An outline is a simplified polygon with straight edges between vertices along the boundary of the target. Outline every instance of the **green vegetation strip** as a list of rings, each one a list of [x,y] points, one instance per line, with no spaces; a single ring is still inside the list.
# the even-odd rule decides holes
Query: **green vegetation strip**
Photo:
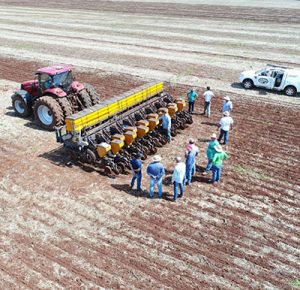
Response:
[[[262,180],[270,179],[270,177],[262,173],[260,173],[250,168],[247,168],[240,165],[236,165],[235,167],[234,165],[234,171],[235,171],[241,174],[248,175],[250,177]]]

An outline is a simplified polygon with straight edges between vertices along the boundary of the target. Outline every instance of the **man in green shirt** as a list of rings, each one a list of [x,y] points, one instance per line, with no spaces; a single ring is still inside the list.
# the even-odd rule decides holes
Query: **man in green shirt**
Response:
[[[192,113],[194,110],[194,106],[195,100],[198,96],[197,92],[192,88],[187,94],[188,98],[189,106],[189,113]]]
[[[226,152],[224,152],[221,145],[218,145],[214,147],[214,148],[216,152],[212,160],[212,184],[213,184],[220,181],[222,165],[223,161],[228,159],[228,156]]]
[[[219,145],[219,143],[217,139],[216,133],[213,133],[211,136],[211,141],[209,143],[206,151],[208,162],[204,172],[203,171],[203,175],[207,175],[210,170],[211,170],[212,166],[212,161],[214,156],[216,152],[214,148],[214,147]]]

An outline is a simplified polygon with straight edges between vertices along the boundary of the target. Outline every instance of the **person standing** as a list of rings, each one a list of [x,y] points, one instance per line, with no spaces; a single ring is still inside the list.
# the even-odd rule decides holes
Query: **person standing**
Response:
[[[222,109],[222,113],[227,112],[231,113],[233,109],[233,105],[231,101],[230,100],[229,96],[225,96],[224,99],[224,101]]]
[[[204,114],[203,112],[204,116],[206,113],[207,117],[211,117],[210,116],[211,100],[213,96],[214,98],[214,93],[211,91],[209,86],[208,85],[206,92],[205,90],[203,97],[204,95]]]
[[[197,154],[196,150],[188,150],[186,156],[186,185],[190,185],[192,178],[193,175],[195,171],[195,158]]]
[[[214,182],[219,182],[221,177],[221,173],[223,161],[228,159],[228,156],[226,152],[224,152],[221,145],[219,145],[215,146],[215,148],[216,153],[215,154],[212,161],[212,184],[216,183]]]
[[[220,143],[222,139],[224,136],[224,142],[221,144],[225,145],[228,143],[229,135],[229,131],[233,129],[233,120],[231,116],[230,118],[230,113],[227,111],[223,113],[223,117],[221,118],[219,123],[218,125],[218,129],[220,129],[220,134],[218,140]]]
[[[161,198],[162,196],[162,181],[163,177],[165,174],[165,170],[163,164],[159,161],[161,161],[161,157],[159,155],[155,155],[153,158],[153,161],[148,165],[147,169],[147,173],[150,178],[150,187],[149,198],[153,198],[154,194],[154,187],[156,183],[158,190],[158,197]]]
[[[189,106],[189,113],[192,113],[194,110],[194,106],[195,100],[198,96],[197,92],[192,88],[187,94],[188,98]]]
[[[172,177],[172,182],[174,185],[174,192],[173,201],[175,202],[177,198],[178,197],[183,197],[184,191],[184,182],[186,171],[186,165],[182,162],[181,161],[181,157],[176,157],[176,163],[177,163],[174,169]],[[178,195],[178,186],[180,190],[180,194]]]
[[[197,151],[195,153],[194,165],[192,169],[192,175],[193,177],[196,171],[196,156],[198,155],[199,151],[198,145],[197,147],[195,144],[195,140],[192,138],[190,138],[187,147],[186,145],[186,149],[185,156],[187,156],[189,152],[189,151],[193,150]]]
[[[168,142],[172,141],[171,140],[171,119],[170,115],[169,115],[167,110],[164,110],[163,112],[163,116],[161,118],[162,122],[162,126],[164,134],[167,138]]]
[[[131,182],[130,188],[133,189],[136,179],[137,181],[137,189],[138,191],[142,190],[141,186],[142,176],[142,164],[141,157],[142,157],[140,153],[137,153],[131,161],[131,167],[133,172],[133,176]]]
[[[210,170],[211,170],[212,166],[212,161],[214,156],[216,152],[214,147],[219,145],[219,142],[217,141],[217,137],[215,133],[214,132],[211,136],[211,141],[209,143],[206,151],[208,162],[204,172],[203,171],[203,175],[207,175]]]

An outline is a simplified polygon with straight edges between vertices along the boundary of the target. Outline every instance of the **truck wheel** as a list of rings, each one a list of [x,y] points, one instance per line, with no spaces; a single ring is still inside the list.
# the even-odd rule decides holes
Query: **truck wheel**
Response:
[[[63,111],[64,115],[64,117],[66,117],[72,114],[73,113],[72,106],[68,99],[66,98],[68,97],[63,97],[61,98],[57,98],[57,100],[61,107]]]
[[[98,94],[96,90],[91,84],[85,83],[84,85],[88,94],[89,94],[90,98],[92,102],[92,106],[93,105],[100,103],[101,99],[99,94]]]
[[[88,108],[92,106],[92,102],[90,97],[86,90],[80,90],[82,91],[78,92],[78,96],[80,99],[80,100],[85,108]]]
[[[254,84],[252,80],[250,79],[245,79],[243,82],[243,87],[246,89],[252,89],[254,86]]]
[[[64,116],[63,111],[59,104],[53,97],[49,96],[43,96],[38,99],[34,104],[33,108],[35,119],[38,125],[48,130],[53,130],[55,126],[59,126],[63,125],[64,121]]]
[[[295,87],[293,86],[287,86],[284,90],[285,95],[290,96],[295,96],[297,93],[297,91]]]
[[[20,96],[16,94],[15,93],[12,97],[12,105],[14,109],[16,115],[22,117],[28,117],[31,113],[31,108],[27,106],[27,104],[24,99]]]

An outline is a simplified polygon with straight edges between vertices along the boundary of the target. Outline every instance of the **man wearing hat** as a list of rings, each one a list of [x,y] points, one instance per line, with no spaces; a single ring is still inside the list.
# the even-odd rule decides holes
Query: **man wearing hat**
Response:
[[[227,112],[225,111],[229,112],[232,112],[233,106],[232,101],[231,103],[230,98],[229,96],[225,96],[224,99],[224,101],[222,109],[222,113]]]
[[[189,185],[191,182],[192,178],[196,171],[196,156],[198,155],[199,151],[198,147],[194,144],[194,140],[195,139],[191,138],[189,139],[189,143],[186,148],[186,154],[185,152],[186,162],[186,185]]]
[[[141,190],[142,172],[142,163],[141,159],[142,155],[141,153],[136,153],[138,154],[135,154],[133,159],[131,161],[131,167],[133,172],[133,176],[131,181],[131,185],[130,188],[133,189],[136,179],[137,181],[137,190]]]
[[[163,131],[168,140],[169,143],[171,140],[171,118],[169,114],[168,113],[167,109],[166,108],[163,112],[163,114],[161,118],[162,122],[162,125]]]
[[[197,92],[192,88],[191,88],[189,92],[187,94],[189,105],[189,113],[192,113],[194,110],[194,106],[195,100],[198,96]]]
[[[214,156],[216,152],[214,147],[219,145],[219,143],[216,138],[217,138],[216,134],[214,133],[212,133],[211,138],[211,140],[208,145],[206,152],[208,160],[208,162],[205,171],[204,170],[203,175],[207,175],[210,170],[211,170],[212,166],[212,161]]]
[[[220,129],[220,134],[218,140],[220,143],[222,139],[224,136],[224,140],[223,145],[225,145],[228,143],[229,133],[229,129],[230,131],[233,127],[233,120],[230,116],[230,113],[227,111],[223,113],[223,117],[220,120],[220,121],[218,125],[218,129]]]
[[[150,187],[149,198],[153,198],[154,194],[154,186],[156,183],[158,190],[158,197],[161,198],[162,196],[162,181],[164,174],[165,176],[165,171],[164,167],[162,163],[160,163],[161,159],[162,158],[158,155],[156,155],[153,157],[153,161],[148,165],[147,170],[147,174],[149,175],[150,179]]]
[[[185,157],[187,157],[189,153],[189,151],[190,151],[194,150],[196,154],[195,155],[193,168],[192,166],[191,170],[191,175],[193,176],[195,174],[196,170],[196,156],[198,155],[199,151],[199,149],[197,145],[195,144],[195,140],[192,138],[190,138],[188,143],[186,147]],[[190,169],[189,167],[188,169]],[[188,177],[187,178],[188,180]]]
[[[212,162],[212,184],[213,184],[220,181],[222,165],[223,161],[228,159],[228,156],[226,152],[224,152],[221,145],[218,145],[214,147],[214,148],[216,152],[214,155]]]
[[[178,186],[180,189],[180,193],[179,197],[183,197],[184,191],[184,183],[186,167],[185,163],[181,162],[181,157],[176,157],[176,165],[173,172],[172,178],[172,182],[174,185],[174,192],[173,201],[175,202],[178,196]]]

